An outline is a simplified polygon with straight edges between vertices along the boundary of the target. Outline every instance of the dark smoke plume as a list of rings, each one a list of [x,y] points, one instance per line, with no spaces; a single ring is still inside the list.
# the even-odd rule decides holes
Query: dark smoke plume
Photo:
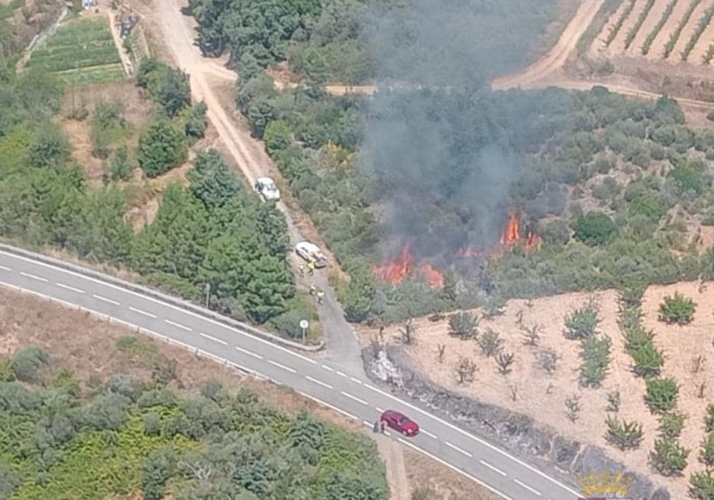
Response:
[[[513,30],[513,26],[492,26],[506,18],[497,9],[515,9],[523,1],[433,0],[413,0],[404,8],[381,13],[372,20],[366,34],[376,53],[381,91],[370,102],[360,166],[379,180],[377,200],[383,205],[390,243],[402,244],[413,239],[413,250],[418,257],[443,258],[466,246],[485,248],[496,243],[507,217],[509,192],[521,169],[528,127],[519,108],[526,105],[520,94],[513,96],[491,94],[485,85],[493,76],[526,62],[527,53],[515,58],[504,52],[512,49],[507,36],[490,36],[500,28]],[[385,249],[391,258],[396,249]],[[390,84],[394,90],[385,90]]]

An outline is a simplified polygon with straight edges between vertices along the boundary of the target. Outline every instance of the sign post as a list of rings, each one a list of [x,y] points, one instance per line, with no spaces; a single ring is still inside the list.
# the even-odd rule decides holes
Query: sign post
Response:
[[[308,321],[303,319],[299,323],[299,325],[302,331],[302,339],[303,345],[305,342],[306,332],[309,326],[309,322]]]

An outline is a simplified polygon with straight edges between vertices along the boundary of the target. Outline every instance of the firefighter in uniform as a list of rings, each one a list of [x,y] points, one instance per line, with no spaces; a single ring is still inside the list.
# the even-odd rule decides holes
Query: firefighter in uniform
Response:
[[[309,294],[312,296],[314,296],[316,293],[316,287],[315,283],[312,283],[309,290]]]
[[[299,274],[301,278],[304,278],[305,274],[305,270],[304,265],[300,264],[299,269]]]
[[[324,298],[324,291],[320,290],[317,293],[317,297],[318,303],[320,306],[323,302]]]
[[[308,263],[308,267],[309,275],[312,276],[314,275],[315,267],[315,265],[313,261],[311,261]]]

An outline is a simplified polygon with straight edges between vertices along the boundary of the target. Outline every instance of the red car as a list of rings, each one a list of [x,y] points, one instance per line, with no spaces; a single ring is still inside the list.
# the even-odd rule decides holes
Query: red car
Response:
[[[385,410],[380,417],[380,422],[382,422],[391,428],[407,436],[416,436],[419,432],[419,427],[417,423],[413,421],[403,414],[399,412],[391,410]]]

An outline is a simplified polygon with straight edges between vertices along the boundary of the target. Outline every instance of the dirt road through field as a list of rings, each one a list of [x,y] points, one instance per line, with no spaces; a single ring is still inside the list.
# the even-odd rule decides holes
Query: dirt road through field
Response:
[[[562,67],[570,54],[576,47],[578,41],[595,17],[605,0],[584,0],[573,18],[567,26],[555,46],[542,58],[521,72],[495,79],[491,85],[492,90],[504,90],[515,87],[528,88]]]
[[[209,60],[204,60],[194,42],[194,20],[181,14],[181,10],[184,5],[180,0],[158,0],[155,4],[156,14],[155,18],[166,46],[174,60],[175,64],[190,75],[193,98],[197,101],[204,101],[208,108],[208,118],[216,129],[226,148],[251,186],[259,176],[269,174],[279,179],[280,176],[261,144],[251,137],[249,132],[237,126],[232,118],[221,105],[220,101],[209,83],[208,76],[226,72],[218,70],[216,64]],[[320,320],[326,335],[330,358],[343,363],[345,370],[357,373],[362,373],[359,345],[351,327],[344,318],[341,307],[328,283],[326,271],[316,272],[313,280],[317,286],[325,291],[325,302],[320,311]],[[277,205],[285,217],[292,243],[303,239],[292,216],[282,202]],[[324,249],[330,265],[334,270],[338,265],[322,241],[314,241]],[[317,234],[317,230],[311,230],[311,234]],[[304,221],[309,218],[301,217]]]

